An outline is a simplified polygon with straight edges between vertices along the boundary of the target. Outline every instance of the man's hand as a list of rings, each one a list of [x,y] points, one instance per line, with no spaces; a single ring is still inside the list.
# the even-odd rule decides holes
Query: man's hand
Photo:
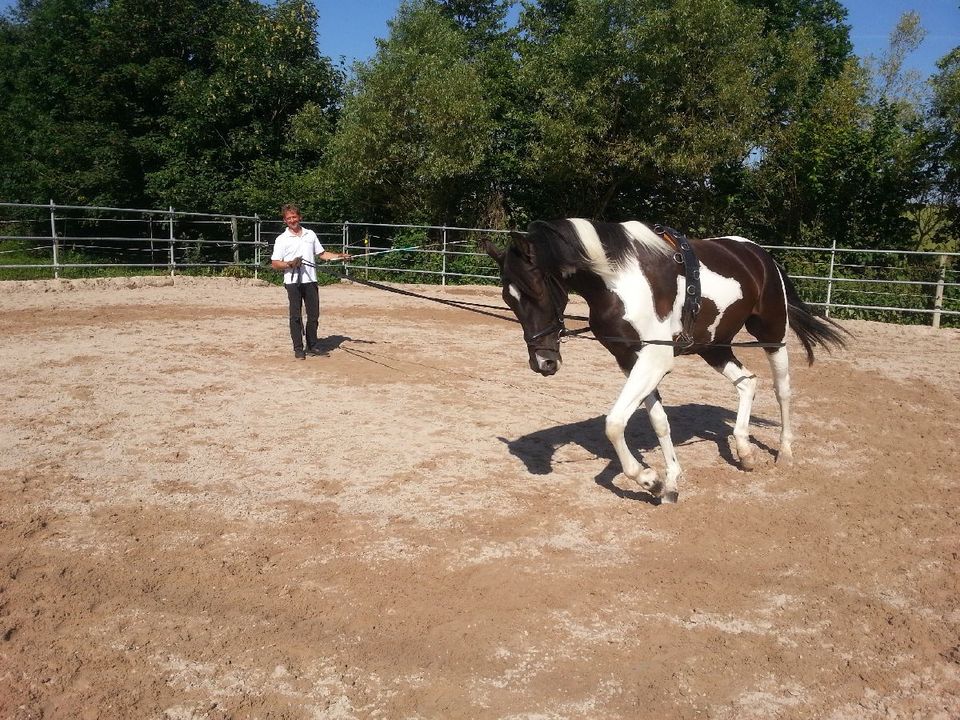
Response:
[[[302,262],[302,257],[296,257],[288,262],[288,268],[295,269],[300,267]]]

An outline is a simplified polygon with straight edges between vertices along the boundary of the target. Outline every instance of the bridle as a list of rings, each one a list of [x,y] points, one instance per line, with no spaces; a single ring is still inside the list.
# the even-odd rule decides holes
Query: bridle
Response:
[[[567,335],[576,334],[576,331],[572,332],[565,327],[564,320],[564,311],[568,294],[558,278],[550,274],[544,274],[554,312],[554,321],[545,328],[529,335],[524,330],[524,339],[529,349],[536,350],[536,341],[554,333],[558,333],[558,341]]]

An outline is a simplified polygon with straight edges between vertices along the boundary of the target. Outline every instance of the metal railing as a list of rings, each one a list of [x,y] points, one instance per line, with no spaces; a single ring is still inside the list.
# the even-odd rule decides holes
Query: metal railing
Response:
[[[285,229],[281,220],[265,220],[256,215],[224,215],[163,210],[57,205],[52,201],[47,205],[0,203],[0,278],[78,277],[132,270],[169,273],[200,272],[260,276],[266,271],[274,237]],[[787,269],[807,303],[822,307],[827,315],[852,315],[902,322],[908,316],[929,316],[932,327],[960,324],[960,284],[955,253],[850,248],[764,245]],[[350,222],[307,223],[328,249],[349,252],[353,259],[342,267],[346,274],[366,279],[436,284],[493,283],[498,280],[497,267],[479,246],[485,238],[500,244],[508,231],[478,228]]]
[[[171,276],[190,268],[247,268],[257,277],[262,268],[261,257],[260,219],[255,216],[181,212],[171,207],[166,210],[62,205],[50,201],[49,205],[0,203],[0,269],[8,279],[17,270],[25,277],[37,277],[37,271],[46,272],[56,280],[67,274],[79,276],[91,271],[121,268],[168,272]]]

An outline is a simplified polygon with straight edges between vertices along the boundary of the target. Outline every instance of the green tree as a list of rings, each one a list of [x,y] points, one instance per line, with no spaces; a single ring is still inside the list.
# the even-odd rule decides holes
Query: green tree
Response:
[[[764,65],[767,50],[762,32],[763,14],[724,0],[679,0],[670,4],[631,0],[584,0],[526,11],[521,18],[521,80],[535,101],[530,109],[533,133],[525,169],[529,189],[541,188],[529,202],[541,214],[581,214],[614,217],[629,215],[692,221],[712,195],[710,179],[717,167],[742,164],[760,133],[770,93]]]
[[[345,101],[341,121],[331,142],[329,162],[316,182],[339,187],[347,212],[385,220],[445,222],[459,218],[459,206],[489,153],[493,125],[482,73],[469,61],[470,51],[465,34],[430,0],[417,0],[401,4],[387,40],[380,42],[376,56],[368,63],[359,64]]]
[[[904,56],[918,45],[923,36],[914,13],[903,16],[891,35],[890,48],[879,62],[869,57],[864,64],[850,59],[839,76],[820,75],[822,83],[818,93],[796,104],[795,114],[783,116],[787,121],[771,127],[772,131],[758,152],[757,162],[743,178],[743,193],[736,196],[737,210],[748,228],[768,243],[825,245],[835,241],[842,246],[869,247],[902,247],[906,238],[913,237],[917,215],[908,211],[923,191],[922,176],[924,137],[915,85],[902,72]]]
[[[215,30],[198,50],[204,57],[194,68],[189,61],[197,56],[187,48],[187,63],[177,78],[166,85],[165,108],[156,129],[144,136],[140,146],[151,168],[146,177],[148,195],[182,206],[220,210],[272,211],[285,194],[302,192],[296,180],[301,175],[307,162],[314,161],[324,152],[324,142],[335,119],[342,78],[327,59],[318,54],[315,31],[317,18],[313,5],[301,0],[288,0],[267,8],[252,0],[226,0],[219,9]],[[305,138],[302,114],[313,128],[309,138]]]
[[[746,181],[748,198],[744,214],[760,239],[777,244],[829,244],[834,239],[842,246],[867,247],[902,247],[905,236],[910,238],[910,223],[905,214],[909,200],[919,187],[919,162],[913,133],[900,122],[902,115],[896,106],[883,100],[875,104],[868,103],[870,77],[852,60],[841,77],[829,82],[817,102],[780,133]]]
[[[511,190],[517,187],[522,175],[519,158],[525,146],[527,126],[524,110],[530,99],[522,94],[517,75],[517,31],[505,23],[511,0],[439,0],[440,13],[454,21],[466,38],[468,50],[467,61],[477,69],[483,86],[482,92],[490,112],[491,128],[489,136],[490,147],[460,199],[459,221],[483,227],[505,228],[510,226],[512,216],[523,215],[523,210],[512,203]]]
[[[928,206],[936,215],[935,221],[940,232],[931,242],[936,248],[957,251],[960,240],[960,46],[942,58],[937,64],[938,72],[932,79],[933,97],[929,117],[929,125],[931,138],[928,171]]]
[[[0,158],[4,168],[0,188],[7,199],[136,206],[173,204],[182,209],[252,211],[275,207],[304,166],[323,152],[316,144],[305,150],[295,135],[297,114],[306,113],[317,128],[334,122],[342,77],[316,48],[316,11],[305,0],[284,0],[268,7],[251,0],[22,0],[12,18],[1,22],[0,123],[4,143]]]
[[[111,204],[135,204],[142,199],[142,179],[137,155],[131,146],[129,132],[120,119],[123,102],[114,88],[100,84],[101,72],[93,49],[97,31],[95,12],[99,4],[93,0],[45,0],[41,2],[21,2],[12,18],[0,19],[0,161],[4,166],[0,178],[0,194],[7,200],[41,203],[53,198],[63,202]]]

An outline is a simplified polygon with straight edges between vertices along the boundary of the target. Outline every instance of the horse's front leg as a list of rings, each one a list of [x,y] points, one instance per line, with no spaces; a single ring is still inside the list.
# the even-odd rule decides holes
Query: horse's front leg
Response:
[[[625,475],[653,495],[662,495],[665,502],[675,502],[677,498],[676,482],[681,473],[669,435],[669,425],[655,389],[667,372],[673,367],[672,347],[648,345],[641,350],[621,392],[606,418],[605,431],[616,452]],[[659,480],[656,471],[650,468],[643,469],[628,447],[625,440],[625,426],[642,401],[646,402],[654,428],[664,450],[668,468],[666,489]]]
[[[666,475],[662,498],[664,502],[676,503],[678,497],[678,481],[682,475],[682,470],[678,460],[672,440],[670,427],[667,415],[663,407],[659,392],[655,390],[644,399],[651,424],[657,436],[664,458],[666,469]]]

